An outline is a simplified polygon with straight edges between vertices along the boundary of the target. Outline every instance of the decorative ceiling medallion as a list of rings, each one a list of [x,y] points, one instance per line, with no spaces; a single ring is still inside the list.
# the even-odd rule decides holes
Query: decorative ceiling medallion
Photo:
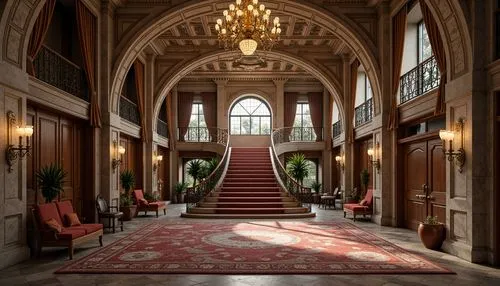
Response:
[[[279,17],[275,17],[271,23],[270,20],[271,10],[267,9],[264,4],[259,4],[259,0],[236,0],[236,4],[229,4],[229,10],[223,10],[223,19],[218,19],[215,27],[218,37],[220,46],[226,49],[235,49],[238,47],[245,56],[253,55],[259,46],[264,50],[270,50],[279,40],[281,32]]]

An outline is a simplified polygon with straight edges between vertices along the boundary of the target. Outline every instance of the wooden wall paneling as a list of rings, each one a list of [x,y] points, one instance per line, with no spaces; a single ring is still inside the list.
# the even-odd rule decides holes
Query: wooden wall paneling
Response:
[[[161,179],[162,183],[162,189],[160,194],[164,201],[165,200],[170,200],[170,192],[169,188],[170,184],[169,179],[170,174],[169,165],[169,156],[170,152],[165,148],[158,146],[158,155],[162,155],[163,159],[157,171],[158,179]]]
[[[342,170],[339,168],[335,159],[336,156],[340,156],[341,151],[339,146],[336,148],[332,149],[332,161],[331,174],[332,178],[331,180],[332,184],[332,188],[335,189],[336,187],[340,187],[340,177]]]
[[[61,148],[60,149],[60,163],[63,169],[66,173],[65,181],[64,186],[64,193],[60,195],[62,200],[72,200],[74,208],[78,206],[78,201],[75,200],[74,195],[74,175],[75,171],[74,164],[74,128],[72,122],[61,118],[60,121],[60,135],[59,139]]]

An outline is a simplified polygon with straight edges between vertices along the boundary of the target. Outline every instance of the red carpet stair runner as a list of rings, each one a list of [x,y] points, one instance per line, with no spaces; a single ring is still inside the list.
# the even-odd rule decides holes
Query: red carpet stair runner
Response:
[[[184,217],[211,218],[297,218],[312,217],[316,215],[310,212],[280,187],[276,179],[272,168],[272,164],[268,148],[232,148],[229,166],[221,188],[212,195],[207,197],[200,203],[198,207],[192,208],[190,213],[183,214]]]

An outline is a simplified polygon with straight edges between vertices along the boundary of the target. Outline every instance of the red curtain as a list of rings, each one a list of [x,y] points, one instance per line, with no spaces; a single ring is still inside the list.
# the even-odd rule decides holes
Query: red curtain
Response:
[[[175,134],[173,126],[174,121],[172,109],[172,93],[169,93],[166,98],[166,106],[167,124],[169,135],[169,147],[172,151],[175,147]]]
[[[33,30],[29,41],[27,53],[27,71],[30,75],[35,76],[35,71],[34,67],[33,62],[41,48],[50,25],[56,2],[55,0],[46,0],[45,4],[41,10],[39,16],[35,22]]]
[[[89,9],[80,1],[76,1],[76,12],[78,35],[83,58],[83,62],[88,82],[88,86],[91,94],[90,97],[90,122],[91,126],[101,128],[101,116],[96,88],[95,73],[96,49],[95,51],[97,31],[96,23],[96,19]]]
[[[203,107],[204,116],[209,132],[212,142],[217,142],[217,93],[213,92],[207,92],[201,94]]]
[[[284,133],[285,141],[288,141],[289,138],[288,138],[291,133],[296,114],[298,93],[285,93],[284,96],[284,128],[285,126]]]
[[[351,91],[352,114],[351,121],[352,126],[348,131],[348,136],[347,140],[349,144],[354,142],[354,129],[355,127],[353,121],[354,121],[355,113],[355,105],[356,97],[357,83],[358,71],[360,64],[359,60],[355,59],[351,65],[350,75],[351,77],[351,87],[350,85]]]
[[[421,8],[423,18],[433,53],[440,71],[440,80],[439,87],[437,93],[438,97],[435,109],[435,116],[446,112],[445,93],[445,86],[447,81],[446,70],[446,57],[444,47],[438,27],[433,17],[431,12],[426,4],[423,0],[419,1]]]
[[[179,141],[184,141],[184,137],[186,134],[188,129],[187,128],[189,124],[191,116],[192,110],[193,100],[194,94],[189,92],[178,92],[178,113]]]
[[[407,24],[407,10],[406,5],[393,17],[392,24],[392,29],[393,39],[392,48],[393,46],[392,55],[393,59],[392,64],[392,93],[390,99],[391,104],[389,117],[388,128],[390,131],[398,127],[399,119],[398,120],[397,98],[397,94],[401,72],[401,68],[402,64],[404,47],[405,35]]]
[[[308,100],[311,116],[312,123],[317,137],[316,142],[322,141],[323,113],[323,93],[321,92],[317,92],[315,93],[308,93]]]
[[[144,64],[137,59],[136,59],[133,64],[134,71],[135,75],[135,80],[137,100],[141,123],[141,137],[143,142],[148,142],[146,121],[145,114],[145,92],[144,87],[145,77]]]

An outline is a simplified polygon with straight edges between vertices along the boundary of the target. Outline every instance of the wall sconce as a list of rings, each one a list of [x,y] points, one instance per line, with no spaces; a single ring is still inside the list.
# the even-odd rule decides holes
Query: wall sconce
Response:
[[[121,165],[122,161],[121,157],[124,153],[125,155],[126,149],[122,146],[118,146],[117,141],[115,140],[113,140],[114,151],[115,149],[117,154],[118,160],[117,158],[113,158],[112,160],[112,164],[113,172],[115,172],[116,168]]]
[[[155,161],[153,165],[153,171],[156,172],[160,165],[162,160],[163,160],[163,156],[161,155],[156,155],[156,151],[155,150],[154,161]]]
[[[463,133],[465,122],[463,118],[461,118],[455,124],[455,130],[440,130],[439,135],[443,143],[443,152],[445,156],[447,156],[448,160],[451,164],[454,160],[456,165],[460,169],[458,169],[461,174],[465,163],[466,156],[465,158],[465,150],[463,149],[464,141],[464,131]],[[459,133],[460,139],[460,147],[456,152],[453,148],[453,143],[456,133]],[[446,149],[446,141],[448,141],[450,146]]]
[[[337,163],[337,167],[341,169],[343,171],[345,167],[345,157],[343,153],[340,155],[335,157],[335,159]]]
[[[23,159],[26,155],[31,156],[31,152],[30,139],[34,132],[33,126],[27,125],[22,127],[17,125],[15,128],[15,133],[19,138],[19,142],[17,148],[11,141],[12,127],[13,129],[17,122],[14,112],[10,111],[7,113],[8,143],[7,141],[6,157],[7,163],[9,167],[8,171],[11,172],[13,171],[13,166],[16,159]],[[23,145],[23,137],[26,137],[26,146]]]
[[[375,155],[375,151],[378,151],[380,147],[379,143],[377,141],[376,145],[375,150],[373,148],[369,148],[367,151],[371,165],[377,169],[377,172],[378,174],[381,167],[381,166],[379,158],[375,158],[374,160]]]

